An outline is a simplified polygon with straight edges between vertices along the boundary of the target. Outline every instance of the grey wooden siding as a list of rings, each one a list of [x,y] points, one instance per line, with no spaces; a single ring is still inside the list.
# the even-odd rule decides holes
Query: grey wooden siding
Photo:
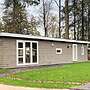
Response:
[[[57,42],[53,42],[54,46],[52,46],[52,42],[48,41],[40,41],[39,44],[39,62],[41,65],[52,64],[56,64],[67,63],[71,63],[72,61],[72,48],[70,47],[71,48],[67,48],[68,45],[72,45],[73,44],[65,43]],[[62,48],[62,54],[56,54],[56,48]]]
[[[88,56],[87,49],[88,51],[87,45],[84,45],[84,55],[81,55],[82,50],[81,49],[82,45],[80,44],[78,44],[78,62],[87,61],[88,60]]]
[[[1,54],[0,56],[1,58],[0,62],[1,60],[0,67],[15,67],[16,65],[16,40],[14,39],[3,38],[1,41],[2,44],[0,44],[1,49],[0,47],[1,51],[0,49]]]
[[[47,41],[38,41],[38,44],[39,48],[38,46],[39,50],[38,48],[39,52],[39,64],[37,65],[47,65],[54,64],[69,63],[73,63],[72,56],[72,47],[67,48],[68,45],[71,46],[73,45],[70,43],[55,42]],[[12,67],[17,67],[16,62],[16,40],[18,39],[7,38],[3,38],[1,39],[0,40],[0,67],[9,67],[14,68]],[[87,60],[87,47],[88,46],[84,45],[85,49],[85,55],[82,56],[81,53],[81,44],[78,44],[78,62],[85,61]],[[62,48],[62,54],[56,54],[56,48]],[[53,44],[55,46],[52,46],[52,42]]]

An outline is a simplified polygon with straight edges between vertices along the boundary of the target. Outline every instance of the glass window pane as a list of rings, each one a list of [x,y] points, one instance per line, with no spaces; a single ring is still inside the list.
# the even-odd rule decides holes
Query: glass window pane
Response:
[[[32,43],[32,47],[33,49],[37,49],[37,43]]]
[[[19,64],[23,64],[23,58],[18,58],[18,62]]]
[[[23,43],[21,42],[18,43],[18,48],[23,48]]]
[[[23,56],[23,49],[19,49],[18,52],[18,56]]]
[[[61,51],[62,50],[57,50],[57,53],[60,53]]]
[[[30,53],[31,55],[30,50],[30,42],[26,42],[25,45],[25,63],[30,63]]]
[[[37,43],[32,43],[32,61],[33,63],[37,63]]]

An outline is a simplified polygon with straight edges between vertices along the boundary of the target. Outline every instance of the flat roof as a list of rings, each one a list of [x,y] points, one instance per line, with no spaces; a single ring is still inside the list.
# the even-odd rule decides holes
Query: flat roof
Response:
[[[52,41],[63,42],[76,43],[86,44],[90,44],[90,42],[86,41],[74,40],[65,39],[55,38],[45,37],[41,36],[37,36],[27,35],[19,34],[9,33],[5,33],[1,32],[0,35],[0,37],[4,37],[17,38],[28,39],[41,40]]]

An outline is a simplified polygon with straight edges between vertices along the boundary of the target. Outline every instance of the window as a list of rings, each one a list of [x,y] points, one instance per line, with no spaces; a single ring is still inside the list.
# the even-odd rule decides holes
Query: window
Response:
[[[23,48],[23,43],[21,42],[18,43],[18,48]]]
[[[62,54],[62,49],[60,48],[56,48],[56,54]]]
[[[81,48],[81,55],[84,55],[84,45],[82,45]]]
[[[88,44],[88,48],[90,48],[90,44]]]
[[[18,58],[18,62],[19,64],[23,64],[23,58]]]
[[[25,42],[25,63],[30,63],[30,62],[31,57],[30,59],[31,54],[30,43],[31,42]]]
[[[90,49],[88,49],[88,54],[90,54]]]
[[[37,64],[38,62],[38,57],[37,53],[38,55],[38,51],[37,48],[38,50],[38,45],[36,44],[39,44],[35,41],[36,42],[32,41],[27,41],[21,40],[23,41],[18,40],[17,43],[17,64],[20,65],[34,64]]]
[[[37,43],[32,43],[32,59],[33,57],[32,62],[35,63],[37,62]]]
[[[23,49],[18,49],[18,56],[23,56]]]
[[[18,62],[19,64],[23,64],[23,42],[19,42],[18,45]]]

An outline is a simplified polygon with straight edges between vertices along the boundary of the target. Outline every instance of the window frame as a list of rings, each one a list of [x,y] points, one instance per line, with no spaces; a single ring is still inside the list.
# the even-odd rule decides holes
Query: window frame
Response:
[[[56,54],[60,55],[61,53],[62,55],[62,48],[56,48]],[[60,52],[57,52],[57,50],[60,50]]]
[[[32,61],[32,64],[38,64],[38,52],[39,50],[38,50],[38,42],[37,41],[33,41],[31,42],[31,47],[32,47],[32,43],[36,43],[37,44],[37,62],[35,63],[35,62],[33,62],[33,55],[32,55],[33,53],[32,52],[33,52],[33,50],[31,51],[31,58],[32,58],[31,62]],[[33,48],[32,49],[33,49]]]
[[[16,40],[16,62],[17,66],[24,65],[29,65],[38,64],[39,63],[38,58],[39,57],[38,54],[39,54],[38,49],[38,41],[34,41],[24,40]],[[30,63],[25,63],[25,44],[26,42],[30,42],[30,49],[31,53],[30,54]],[[31,62],[33,61],[32,58],[32,45],[33,41],[35,43],[37,43],[37,62],[35,63]],[[23,43],[23,63],[21,64],[19,64],[18,57],[19,59],[18,52],[19,48],[18,47],[18,43],[21,42]]]
[[[16,46],[16,50],[17,60],[16,61],[17,65],[23,65],[24,63],[24,49],[24,45],[22,40],[18,40],[20,41],[17,41]],[[23,56],[18,56],[18,50],[21,49],[23,49],[23,51]],[[20,64],[18,59],[20,58],[18,57],[22,57],[23,59],[23,63]],[[22,48],[18,48],[18,44],[19,42],[23,44],[23,46],[23,48]]]

